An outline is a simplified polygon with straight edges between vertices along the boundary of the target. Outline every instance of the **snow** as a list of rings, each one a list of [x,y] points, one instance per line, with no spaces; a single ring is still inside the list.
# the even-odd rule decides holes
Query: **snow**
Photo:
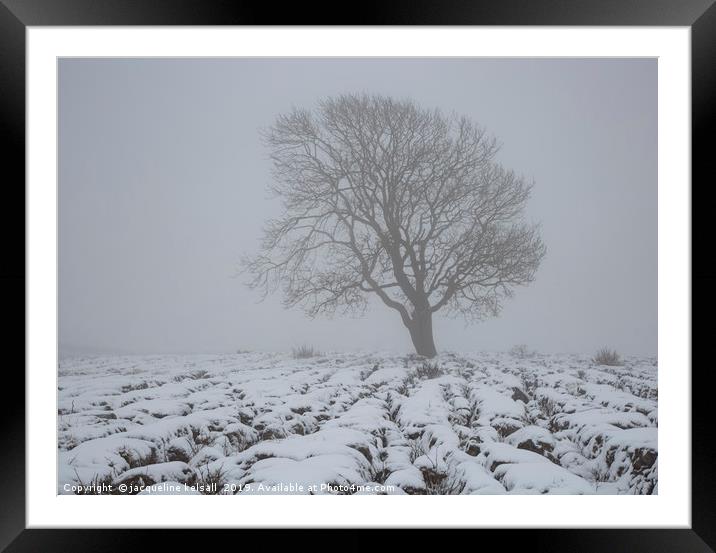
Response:
[[[501,481],[510,493],[571,494],[592,494],[596,492],[596,487],[580,477],[557,465],[549,463],[543,463],[521,462],[500,465],[495,471],[496,478]]]
[[[418,372],[424,361],[416,357],[377,353],[361,354],[337,353],[298,361],[285,354],[98,356],[63,358],[60,364],[58,390],[58,493],[66,493],[395,494],[649,494],[658,491],[658,412],[657,368],[655,359],[628,358],[621,367],[594,366],[588,356],[540,355],[521,360],[508,354],[444,354],[432,361],[441,369],[434,379]]]

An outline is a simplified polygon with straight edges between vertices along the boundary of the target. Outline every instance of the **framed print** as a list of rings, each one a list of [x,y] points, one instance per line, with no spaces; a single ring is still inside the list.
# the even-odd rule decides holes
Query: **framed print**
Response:
[[[3,2],[3,115],[9,139],[7,163],[16,168],[9,205],[25,205],[25,221],[4,220],[8,249],[18,262],[3,269],[9,305],[24,316],[24,373],[8,370],[10,409],[3,469],[3,544],[8,551],[147,548],[151,538],[178,545],[190,528],[226,532],[249,529],[457,528],[492,532],[549,550],[710,551],[714,545],[709,404],[703,321],[710,312],[711,267],[692,245],[708,244],[709,229],[697,213],[711,205],[703,195],[711,131],[715,10],[710,3],[552,3],[407,6],[369,10],[365,21],[329,21],[215,3],[138,6],[126,2]],[[20,352],[19,324],[8,335],[8,350]]]

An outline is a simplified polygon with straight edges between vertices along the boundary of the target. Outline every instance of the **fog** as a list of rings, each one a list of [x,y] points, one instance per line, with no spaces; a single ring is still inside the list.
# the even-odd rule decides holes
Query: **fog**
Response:
[[[117,352],[226,352],[241,349],[286,350],[306,342],[324,350],[371,350],[412,351],[411,341],[397,313],[377,303],[362,317],[307,318],[299,309],[284,310],[279,292],[264,301],[237,274],[242,254],[257,252],[263,221],[280,213],[280,201],[268,193],[271,165],[258,133],[293,106],[310,108],[322,97],[351,92],[379,93],[470,116],[500,140],[499,162],[535,181],[527,218],[540,223],[547,253],[532,285],[518,288],[498,317],[472,325],[436,314],[435,339],[438,350],[505,350],[520,342],[543,352],[591,352],[604,345],[626,354],[657,354],[657,60],[579,59],[196,59],[186,60],[62,59],[59,63],[59,339],[61,351]]]

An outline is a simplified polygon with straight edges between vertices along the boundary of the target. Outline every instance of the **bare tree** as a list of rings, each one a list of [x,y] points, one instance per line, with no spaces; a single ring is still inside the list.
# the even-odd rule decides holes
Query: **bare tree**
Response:
[[[436,356],[432,324],[433,313],[442,310],[474,320],[500,312],[501,299],[512,294],[513,287],[532,281],[545,251],[537,227],[524,223],[522,213],[532,185],[494,161],[498,143],[470,119],[419,107],[415,102],[368,95],[345,95],[321,101],[314,113],[300,108],[279,117],[264,136],[275,168],[272,189],[283,201],[284,215],[267,223],[259,255],[243,260],[252,279],[248,285],[262,289],[264,296],[277,288],[283,288],[286,307],[301,305],[310,316],[366,309],[369,296],[375,296],[400,315],[418,354],[429,357]]]

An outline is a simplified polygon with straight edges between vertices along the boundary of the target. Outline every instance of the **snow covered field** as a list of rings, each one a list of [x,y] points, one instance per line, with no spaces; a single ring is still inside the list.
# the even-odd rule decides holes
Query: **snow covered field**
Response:
[[[59,368],[58,442],[59,470],[58,493],[243,493],[534,494],[657,494],[657,366],[654,358],[626,358],[623,366],[597,366],[586,356],[536,356],[524,359],[508,354],[444,354],[429,363],[417,357],[376,354],[328,354],[306,359],[293,359],[290,354],[242,353],[234,355],[91,356],[62,359]]]

